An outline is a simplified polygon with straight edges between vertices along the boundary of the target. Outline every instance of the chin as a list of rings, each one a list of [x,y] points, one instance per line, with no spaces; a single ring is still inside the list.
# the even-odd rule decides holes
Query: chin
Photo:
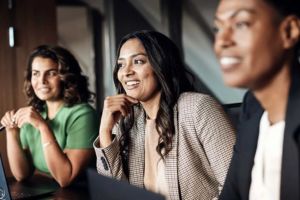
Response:
[[[246,82],[238,79],[230,78],[224,78],[225,85],[229,87],[239,88],[243,89],[241,88],[248,88],[248,84],[244,83]]]

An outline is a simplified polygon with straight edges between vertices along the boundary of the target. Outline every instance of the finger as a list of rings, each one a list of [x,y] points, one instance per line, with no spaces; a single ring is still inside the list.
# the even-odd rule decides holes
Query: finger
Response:
[[[122,94],[120,95],[132,104],[130,105],[138,103],[139,101],[136,99],[132,97],[125,94]]]

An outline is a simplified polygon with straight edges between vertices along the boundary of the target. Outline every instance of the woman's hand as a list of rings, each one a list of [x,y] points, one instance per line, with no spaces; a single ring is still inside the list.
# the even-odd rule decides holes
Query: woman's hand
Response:
[[[16,123],[15,112],[14,110],[10,110],[12,111],[7,111],[4,116],[3,116],[1,120],[1,124],[5,127],[6,127],[6,131],[11,131],[18,128]]]
[[[106,97],[104,103],[99,132],[100,144],[101,147],[105,147],[109,145],[111,143],[112,139],[111,134],[112,134],[112,130],[114,126],[119,120],[121,116],[126,116],[128,115],[130,111],[130,107],[134,104],[138,103],[138,100],[135,99],[125,94],[118,94],[120,95],[110,96]]]
[[[28,106],[30,107],[24,107],[19,109],[14,115],[16,125],[20,128],[25,124],[28,123],[30,124],[37,129],[40,130],[41,125],[45,125],[46,123],[45,121],[40,114],[40,113],[35,110],[32,106]]]

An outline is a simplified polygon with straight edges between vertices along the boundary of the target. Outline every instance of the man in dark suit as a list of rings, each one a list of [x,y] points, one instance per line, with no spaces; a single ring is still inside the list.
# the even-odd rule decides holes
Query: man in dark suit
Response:
[[[232,200],[239,199],[261,200],[294,199],[300,199],[300,166],[299,161],[300,155],[299,151],[300,133],[300,66],[299,62],[300,32],[300,0],[288,0],[284,1],[276,0],[221,0],[217,10],[215,19],[216,29],[215,51],[220,62],[225,83],[230,86],[250,89],[244,99],[243,110],[238,128],[237,140],[231,164],[222,193],[220,198]]]

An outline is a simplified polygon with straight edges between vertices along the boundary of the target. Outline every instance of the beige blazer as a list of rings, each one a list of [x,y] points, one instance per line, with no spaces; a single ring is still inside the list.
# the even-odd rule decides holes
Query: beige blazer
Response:
[[[218,198],[219,193],[222,188],[232,155],[233,147],[235,140],[235,132],[232,126],[222,108],[214,99],[207,95],[188,92],[181,95],[174,109],[174,115],[175,133],[172,143],[173,147],[165,159],[165,171],[168,187],[169,185],[169,199],[176,200],[180,199],[187,200],[206,200]],[[127,179],[130,183],[139,187],[144,187],[144,161],[145,115],[143,111],[137,110],[135,115],[136,121],[130,133],[131,144],[129,148],[129,177],[126,178],[122,169],[122,164],[119,152],[119,142],[120,132],[117,125],[113,132],[116,136],[111,145],[105,148],[99,148],[99,142],[97,138],[94,144],[95,151],[97,156],[97,169],[100,174],[121,179]]]

